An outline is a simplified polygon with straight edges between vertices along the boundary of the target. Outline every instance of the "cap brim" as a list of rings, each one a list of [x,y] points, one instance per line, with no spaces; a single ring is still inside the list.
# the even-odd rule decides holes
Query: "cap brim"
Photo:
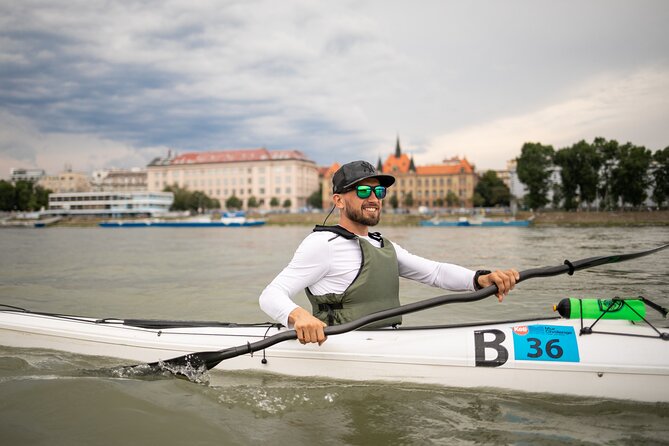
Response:
[[[393,185],[396,181],[394,177],[390,175],[380,174],[371,174],[373,175],[366,176],[355,180],[355,181],[345,185],[343,188],[344,190],[364,180],[371,178],[375,178],[379,180],[380,185],[385,187],[389,187]]]

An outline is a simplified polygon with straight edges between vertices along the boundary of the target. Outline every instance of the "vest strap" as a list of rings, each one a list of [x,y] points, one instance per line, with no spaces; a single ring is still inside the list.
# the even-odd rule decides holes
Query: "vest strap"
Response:
[[[313,232],[331,232],[350,240],[352,239],[356,239],[357,235],[338,225],[334,226],[330,226],[316,225],[313,230]]]
[[[333,303],[329,304],[319,304],[318,307],[319,311],[327,312],[327,324],[331,326],[335,324],[335,310],[342,310],[344,306],[340,303]]]

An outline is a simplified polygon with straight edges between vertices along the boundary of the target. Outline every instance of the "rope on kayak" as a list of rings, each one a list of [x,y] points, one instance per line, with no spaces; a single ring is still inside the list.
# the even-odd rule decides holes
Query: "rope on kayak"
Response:
[[[589,326],[584,326],[583,317],[583,301],[579,298],[580,314],[580,325],[581,323],[580,335],[600,334],[604,334],[625,336],[651,338],[653,339],[658,338],[665,341],[669,341],[669,332],[661,332],[649,321],[634,308],[626,302],[628,300],[615,296],[607,307],[593,323]],[[615,302],[620,302],[634,313],[652,329],[656,332],[658,336],[644,335],[627,333],[600,331],[594,331],[593,328],[614,306]],[[645,298],[643,296],[639,296],[638,298],[662,314],[666,318],[667,310]]]
[[[261,363],[265,365],[266,364],[268,363],[266,356],[266,349],[264,349],[262,350],[263,358],[261,359]],[[269,326],[266,331],[263,337],[263,339],[266,339],[270,329],[273,327],[271,326]],[[278,323],[277,328],[280,328],[281,325],[279,324]]]

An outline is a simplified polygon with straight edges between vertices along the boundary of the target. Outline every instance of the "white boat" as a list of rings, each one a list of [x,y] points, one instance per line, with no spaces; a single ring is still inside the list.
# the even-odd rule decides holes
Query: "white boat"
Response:
[[[466,388],[489,387],[520,391],[669,403],[669,342],[659,336],[666,328],[657,331],[650,326],[623,320],[600,320],[593,328],[594,333],[581,335],[581,319],[552,318],[450,326],[352,331],[332,336],[320,347],[315,344],[303,345],[295,340],[284,341],[253,354],[246,353],[221,361],[208,378],[215,384],[226,377],[215,370],[251,370],[298,376],[326,377],[335,379],[407,382]],[[0,311],[0,344],[13,347],[51,349],[81,354],[121,358],[118,364],[124,366],[166,360],[193,352],[210,351],[244,346],[289,330],[271,324],[249,325],[142,320],[103,319],[35,313],[9,308]],[[593,320],[583,320],[586,325],[592,324]]]
[[[100,222],[99,227],[112,228],[164,227],[246,227],[261,226],[265,224],[265,220],[261,219],[248,219],[242,210],[237,212],[224,212],[220,219],[213,219],[209,216],[195,217],[182,220],[168,220],[156,218],[152,219],[128,220],[113,220]]]

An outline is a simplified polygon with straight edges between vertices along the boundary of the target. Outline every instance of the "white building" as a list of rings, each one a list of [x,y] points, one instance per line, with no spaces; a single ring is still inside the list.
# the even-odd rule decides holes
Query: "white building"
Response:
[[[127,169],[109,169],[97,170],[92,173],[91,178],[92,189],[96,191],[147,191],[147,174],[146,169],[136,168]]]
[[[19,181],[29,181],[35,183],[37,183],[40,179],[46,175],[45,170],[41,169],[10,168],[10,181],[14,184]]]
[[[200,191],[212,198],[218,199],[223,207],[228,197],[235,196],[242,200],[246,209],[249,198],[254,197],[259,204],[261,210],[269,210],[271,201],[275,198],[281,206],[289,200],[291,211],[305,206],[309,196],[319,188],[317,165],[298,150],[270,150],[261,148],[252,149],[189,153],[176,156],[169,155],[165,158],[156,158],[147,167],[147,186],[149,191],[161,191],[168,186],[175,185],[193,191]]]
[[[158,216],[168,212],[174,200],[174,195],[170,192],[100,192],[56,193],[49,194],[48,210],[44,213],[52,215],[77,216],[120,217],[127,216]]]

